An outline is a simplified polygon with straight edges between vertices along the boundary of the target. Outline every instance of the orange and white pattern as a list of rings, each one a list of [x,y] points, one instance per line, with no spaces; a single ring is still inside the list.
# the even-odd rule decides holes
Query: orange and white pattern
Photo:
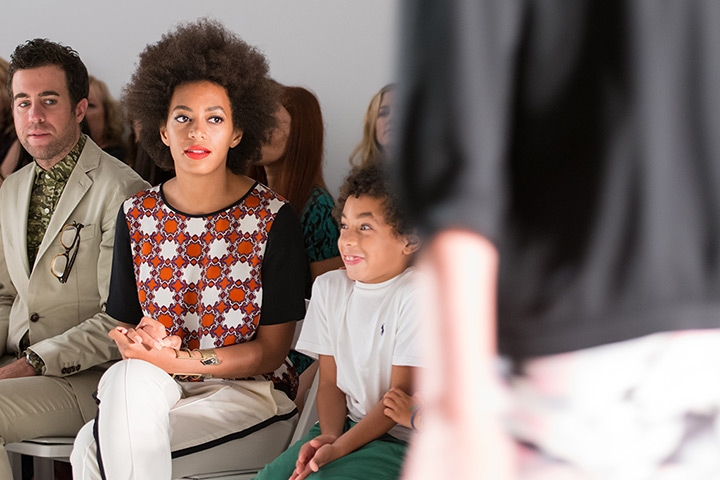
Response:
[[[276,214],[285,203],[279,196],[258,183],[243,199],[225,210],[206,216],[189,216],[173,210],[164,202],[158,186],[125,200],[124,209],[129,231],[139,298],[144,314],[155,318],[166,326],[169,332],[182,338],[183,346],[191,349],[220,347],[252,340],[258,327],[262,302],[262,288],[261,267],[267,244],[268,235]]]

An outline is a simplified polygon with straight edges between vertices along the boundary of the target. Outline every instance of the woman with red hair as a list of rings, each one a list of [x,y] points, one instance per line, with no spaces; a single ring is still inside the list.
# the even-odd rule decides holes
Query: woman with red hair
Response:
[[[285,86],[282,91],[280,103],[275,113],[277,125],[268,142],[263,146],[262,159],[250,166],[249,176],[265,184],[288,200],[299,213],[312,280],[321,274],[342,266],[337,245],[339,230],[332,214],[334,202],[325,184],[322,167],[324,131],[321,109],[317,97],[307,89],[295,86]]]

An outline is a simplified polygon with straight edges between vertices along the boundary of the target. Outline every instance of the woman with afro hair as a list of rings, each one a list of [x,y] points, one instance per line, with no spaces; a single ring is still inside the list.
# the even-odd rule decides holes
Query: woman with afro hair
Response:
[[[182,25],[145,49],[123,96],[129,116],[141,122],[140,144],[162,168],[173,166],[177,177],[127,199],[118,214],[110,292],[105,312],[119,322],[111,334],[124,358],[105,372],[98,387],[99,416],[79,433],[71,459],[75,478],[171,479],[173,458],[222,443],[296,414],[291,398],[297,383],[294,370],[285,360],[292,340],[296,321],[304,316],[304,286],[306,267],[301,229],[293,207],[271,190],[241,174],[249,162],[259,159],[261,148],[273,130],[278,88],[268,77],[268,65],[261,54],[217,23],[205,20]]]

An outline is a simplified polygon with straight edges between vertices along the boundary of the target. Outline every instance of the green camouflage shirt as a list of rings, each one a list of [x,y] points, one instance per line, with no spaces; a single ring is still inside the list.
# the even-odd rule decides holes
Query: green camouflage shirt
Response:
[[[48,225],[67,182],[78,160],[85,145],[87,137],[83,134],[76,145],[67,156],[49,170],[44,169],[35,162],[35,179],[29,204],[27,228],[27,251],[30,268],[32,270],[36,257],[38,249],[42,241]]]

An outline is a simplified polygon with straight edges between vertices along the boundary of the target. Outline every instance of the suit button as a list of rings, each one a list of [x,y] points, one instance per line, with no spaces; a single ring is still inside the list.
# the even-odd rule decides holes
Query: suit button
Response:
[[[67,373],[67,368],[62,368],[61,371],[62,374],[67,374],[68,372]]]
[[[75,366],[75,371],[80,371],[80,366],[79,364]]]
[[[32,315],[31,313],[30,320],[32,322],[36,322],[38,321],[40,317],[38,313],[33,313]]]

